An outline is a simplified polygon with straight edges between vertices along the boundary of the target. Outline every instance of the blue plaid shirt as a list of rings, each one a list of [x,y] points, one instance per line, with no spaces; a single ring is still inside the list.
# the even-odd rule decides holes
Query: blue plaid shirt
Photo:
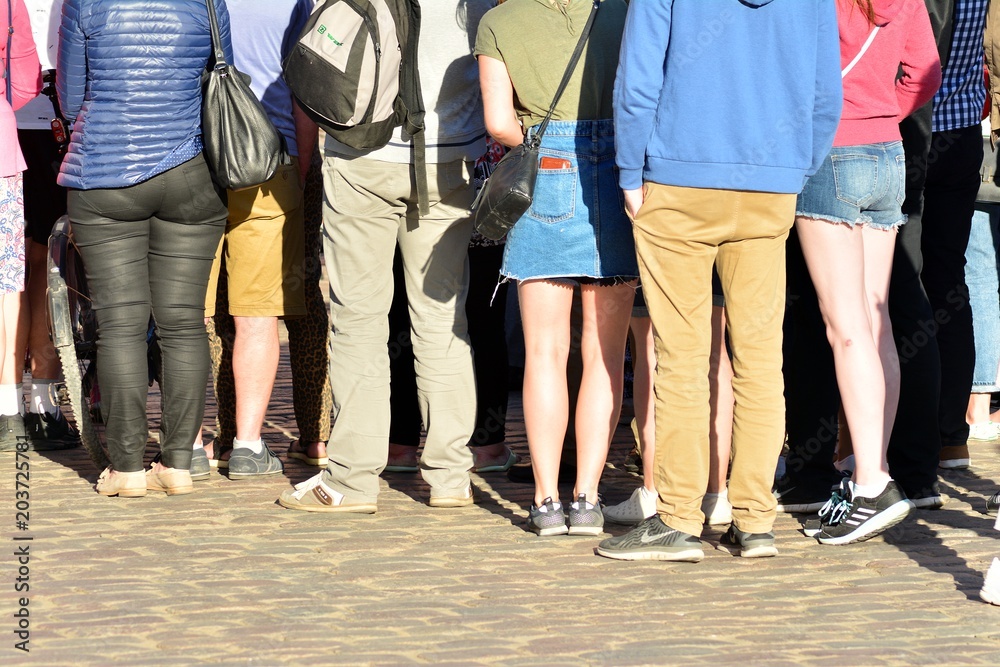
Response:
[[[984,48],[983,43],[988,0],[955,0],[953,41],[943,76],[942,84],[934,99],[933,132],[940,132],[961,129],[980,124],[986,97],[983,69],[984,63]]]

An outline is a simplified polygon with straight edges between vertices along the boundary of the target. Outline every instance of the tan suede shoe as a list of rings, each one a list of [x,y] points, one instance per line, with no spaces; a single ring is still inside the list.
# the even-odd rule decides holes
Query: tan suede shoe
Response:
[[[146,472],[146,489],[164,492],[168,495],[179,495],[192,493],[194,489],[192,479],[189,470],[170,468],[163,468],[158,471],[154,468]]]
[[[147,484],[145,471],[125,472],[114,471],[109,465],[100,475],[95,488],[99,494],[105,496],[134,497],[144,497],[147,492]]]

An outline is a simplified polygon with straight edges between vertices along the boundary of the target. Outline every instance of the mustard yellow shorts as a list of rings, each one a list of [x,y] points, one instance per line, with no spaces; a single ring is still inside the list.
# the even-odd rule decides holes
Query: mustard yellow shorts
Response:
[[[304,291],[304,231],[303,198],[295,165],[282,165],[272,179],[258,187],[228,193],[229,213],[226,230],[216,254],[206,296],[206,317],[214,316],[219,275],[225,269],[228,282],[228,310],[231,315],[246,317],[298,317],[306,314]]]

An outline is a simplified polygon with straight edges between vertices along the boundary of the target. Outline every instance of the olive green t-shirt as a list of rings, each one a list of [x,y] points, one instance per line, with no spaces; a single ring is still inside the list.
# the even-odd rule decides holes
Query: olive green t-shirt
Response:
[[[515,110],[526,129],[543,121],[593,6],[592,0],[570,0],[567,5],[560,0],[508,0],[485,14],[479,26],[474,53],[505,62],[513,85]],[[591,35],[566,89],[554,111],[553,120],[596,120],[613,118],[613,88],[627,9],[626,0],[602,0]]]

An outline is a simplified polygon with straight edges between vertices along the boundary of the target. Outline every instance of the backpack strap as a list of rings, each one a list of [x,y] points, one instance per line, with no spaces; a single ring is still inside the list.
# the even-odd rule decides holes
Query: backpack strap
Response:
[[[564,92],[572,76],[594,24],[601,0],[593,0],[593,7],[562,78],[552,102],[544,119],[533,136],[536,141],[540,143],[557,104]]]
[[[421,15],[420,6],[418,0],[409,0],[409,30],[407,36],[406,51],[403,55],[413,89],[406,91],[405,116],[401,124],[404,131],[411,136],[413,151],[413,163],[419,216],[429,215],[429,193],[426,160],[426,138],[424,132],[424,109],[417,60]]]

